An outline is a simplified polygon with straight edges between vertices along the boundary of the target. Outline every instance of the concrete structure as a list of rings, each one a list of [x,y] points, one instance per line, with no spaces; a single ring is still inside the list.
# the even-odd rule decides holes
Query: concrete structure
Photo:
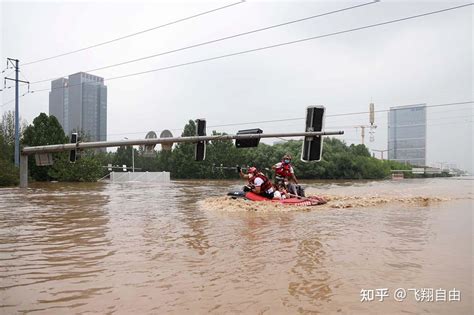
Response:
[[[413,165],[422,166],[426,166],[426,104],[414,105],[395,107],[391,107],[388,116],[388,159],[404,163],[409,163]]]
[[[170,172],[110,172],[110,182],[128,182],[132,181],[141,182],[163,182],[165,183],[170,182]]]
[[[69,135],[73,132],[82,133],[87,136],[89,141],[106,141],[107,123],[107,88],[104,84],[103,78],[82,72],[70,75],[68,78],[60,78],[51,82],[51,90],[49,96],[49,114],[55,116],[62,126],[66,134]]]

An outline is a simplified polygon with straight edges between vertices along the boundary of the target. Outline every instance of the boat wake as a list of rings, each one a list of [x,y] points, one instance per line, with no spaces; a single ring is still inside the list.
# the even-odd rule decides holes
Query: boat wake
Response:
[[[402,204],[405,206],[428,206],[433,204],[450,200],[449,198],[445,198],[429,196],[392,196],[370,195],[363,196],[347,195],[321,195],[327,202],[326,204],[314,206],[309,206],[291,205],[272,202],[258,201],[247,200],[243,198],[221,197],[211,197],[203,200],[199,203],[203,209],[209,210],[231,212],[282,212],[305,211],[315,211],[323,209],[365,208],[385,205]]]

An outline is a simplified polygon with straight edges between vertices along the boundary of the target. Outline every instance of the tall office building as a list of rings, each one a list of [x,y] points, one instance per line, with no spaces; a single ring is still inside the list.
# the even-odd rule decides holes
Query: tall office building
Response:
[[[70,75],[68,78],[60,78],[51,82],[51,90],[49,94],[49,114],[57,117],[67,136],[74,132],[82,132],[89,137],[89,141],[106,141],[107,121],[107,88],[104,84],[103,78],[82,72]]]
[[[388,159],[404,163],[409,163],[413,165],[422,166],[426,166],[426,104],[414,105],[394,107],[390,108],[388,119]]]

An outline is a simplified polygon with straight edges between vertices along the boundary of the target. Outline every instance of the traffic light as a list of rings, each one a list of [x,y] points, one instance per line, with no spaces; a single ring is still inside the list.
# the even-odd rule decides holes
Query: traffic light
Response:
[[[75,163],[75,162],[77,158],[77,146],[76,148],[70,151],[69,160],[71,163]],[[70,143],[72,143],[77,144],[78,138],[78,133],[72,133],[71,136]]]
[[[312,161],[320,161],[321,159],[323,143],[323,139],[322,136],[315,136],[311,137],[305,137],[303,143],[302,151],[301,160],[305,162]],[[306,121],[306,127],[305,132],[319,132],[323,130],[324,124],[324,118],[325,106],[311,106],[307,108]]]
[[[205,159],[206,151],[206,141],[200,141],[195,144],[195,161],[202,161]],[[197,119],[196,122],[196,135],[199,136],[206,136],[206,120],[204,119]]]
[[[258,138],[240,139],[236,139],[236,140],[235,144],[237,148],[244,148],[257,147],[259,143],[260,139],[259,136]],[[236,135],[255,134],[260,134],[264,131],[258,128],[253,129],[239,130]]]

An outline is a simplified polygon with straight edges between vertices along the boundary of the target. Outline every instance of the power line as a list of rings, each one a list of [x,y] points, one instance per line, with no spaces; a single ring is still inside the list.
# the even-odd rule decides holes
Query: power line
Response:
[[[8,62],[7,63],[7,67],[1,71],[1,73],[5,73],[8,69],[12,69],[14,68],[10,66]]]
[[[432,124],[428,123],[425,125],[430,126],[453,125],[466,124],[471,124],[474,122],[471,120],[469,121],[450,122],[448,123],[436,123]],[[135,132],[121,133],[109,134],[105,135],[108,137],[113,136],[119,136],[137,134],[147,134],[145,133],[149,131],[144,131],[140,132]],[[349,128],[354,128],[357,126],[353,125],[349,125],[345,126],[336,126],[329,128],[324,129],[328,131],[332,129]],[[183,128],[179,128],[181,129],[167,129],[172,131],[176,130],[180,131],[185,129]],[[472,116],[467,116],[465,117],[466,119],[474,117],[474,115]],[[357,141],[361,142],[360,141],[360,139],[351,139]],[[350,139],[345,139],[348,140],[352,140]]]
[[[446,110],[434,111],[430,111],[429,115],[434,115],[442,113],[451,112],[462,111],[468,109],[468,108],[458,108],[459,109]],[[473,108],[469,108],[470,109],[471,109]]]
[[[29,81],[23,73],[25,72],[22,70],[18,72],[20,73],[20,75],[26,80],[24,81],[28,81],[29,82]],[[32,85],[31,84],[31,83],[28,84]]]
[[[427,122],[438,121],[453,119],[460,119],[465,118],[465,119],[469,118],[474,117],[474,115],[462,115],[464,116],[460,116],[442,117],[426,119]],[[356,124],[352,125],[340,126],[332,126],[326,129],[341,128],[356,128],[360,126]],[[387,122],[383,122],[378,124],[378,127],[385,126],[389,125],[388,124]],[[415,125],[397,125],[397,127],[402,127],[413,126]],[[432,125],[427,123],[423,124],[422,124],[421,123],[417,125]]]
[[[462,5],[448,8],[402,18],[355,28],[337,32],[330,33],[298,40],[258,48],[239,52],[215,57],[195,61],[161,68],[115,77],[109,78],[104,80],[113,80],[133,76],[169,69],[193,64],[224,58],[256,51],[274,48],[287,45],[332,36],[380,26],[412,19],[435,14],[473,5],[473,3]],[[458,103],[439,105],[440,106],[448,106],[452,105],[472,103],[473,102],[466,102],[462,103]],[[47,91],[51,90],[47,89],[34,90],[29,93]],[[350,115],[348,114],[339,114],[335,115],[329,115],[332,116],[339,116]],[[366,114],[369,112],[359,112],[357,113],[350,113],[353,114]],[[66,87],[58,87],[50,89],[62,89]],[[294,118],[289,120],[305,119],[303,118]],[[0,107],[4,107],[8,102]],[[74,85],[69,85],[69,87],[76,86]],[[378,113],[383,111],[374,111]],[[273,122],[272,120],[267,122]],[[430,107],[435,107],[434,105]]]
[[[45,58],[40,59],[24,63],[23,62],[23,66],[32,64],[64,56],[76,53],[82,51],[101,46],[108,44],[148,32],[161,28],[182,22],[188,20],[201,16],[231,7],[246,2],[243,0],[238,2],[200,13],[180,19],[170,22],[154,27],[123,36],[110,40],[78,49],[64,53]]]
[[[271,120],[259,121],[239,123],[224,124],[220,125],[208,126],[208,128],[219,127],[236,126],[254,124],[267,123],[287,121],[303,120],[307,118],[303,117],[296,117],[294,118],[281,119]],[[430,108],[432,107],[455,106],[474,103],[474,101],[465,101],[467,102],[448,103],[442,104],[428,105],[424,106]],[[329,117],[350,116],[354,115],[367,114],[371,111],[365,111],[361,112],[342,113],[338,114],[327,115],[324,117]],[[385,112],[389,112],[391,109],[386,109],[382,110],[373,111],[378,113]]]
[[[375,0],[375,1],[348,7],[341,9],[336,10],[299,19],[286,22],[265,27],[220,38],[208,41],[163,52],[143,57],[101,67],[89,69],[82,72],[92,72],[96,71],[115,67],[136,62],[181,51],[223,41],[260,32],[263,31],[288,25],[301,22],[320,17],[325,16],[332,14],[350,10],[361,7],[369,5],[374,4],[381,0]],[[54,80],[56,78],[51,78],[49,79],[40,80],[30,83],[35,84]]]
[[[235,126],[252,125],[269,123],[302,120],[307,119],[303,117],[297,118],[291,118],[283,119],[267,120],[248,122],[244,122],[225,124],[207,126],[206,129],[220,127],[228,127]],[[468,101],[466,102],[449,103],[430,105],[426,105],[426,107],[430,107],[455,106],[474,103],[474,101]],[[368,114],[369,111],[366,112],[359,112],[345,113],[329,115],[325,115],[325,117],[350,116],[351,115]],[[145,134],[149,131],[139,131],[137,132],[132,132],[113,134],[106,134],[106,136],[110,136],[132,134]],[[331,127],[332,128],[339,128],[344,127],[351,128],[355,125],[347,125],[343,126]],[[175,128],[173,129],[167,129],[173,131],[180,131],[185,128]],[[389,108],[385,110],[380,110],[376,112],[387,112],[391,110]],[[450,118],[455,118],[454,116]]]
[[[15,101],[15,99],[13,99],[5,103],[0,106],[0,107],[4,108],[3,107]],[[34,93],[34,91],[28,91],[19,96],[20,97],[22,97],[30,93]]]
[[[108,81],[139,75],[185,66],[215,60],[258,51],[270,49],[274,48],[308,41],[342,34],[361,30],[380,26],[394,23],[417,18],[440,13],[465,7],[474,5],[472,4],[467,4],[430,12],[407,17],[388,21],[350,29],[326,34],[283,43],[262,47],[238,52],[194,61],[170,66],[140,72],[132,73],[131,74],[113,77],[107,79]]]
[[[13,99],[5,103],[0,106],[0,107],[4,108],[3,107],[15,101],[15,99]]]
[[[268,46],[247,50],[229,54],[208,58],[164,67],[130,74],[107,78],[103,79],[109,81],[134,76],[155,72],[201,63],[248,53],[258,51],[284,46],[307,41],[333,36],[356,31],[403,21],[440,13],[473,5],[472,3],[439,10],[411,16],[403,18],[388,21],[350,29],[326,34],[302,39]],[[48,91],[51,89],[47,88],[45,89],[36,90],[36,92]],[[50,90],[59,89],[63,89],[66,87],[57,87]],[[69,85],[68,87],[76,86],[74,85]],[[81,85],[80,83],[75,85]]]
[[[332,126],[324,128],[326,130],[338,129],[343,128],[360,128],[361,123],[353,122],[354,123],[348,122],[348,124],[346,125],[340,125]],[[440,118],[442,117],[426,119],[426,121],[432,122],[433,121],[438,121],[443,120],[467,118],[474,117],[474,115],[470,116],[469,115],[467,115],[462,116],[456,116],[446,117]],[[282,125],[278,125],[278,128],[298,126],[297,124],[293,123],[293,124]],[[385,122],[377,124],[377,127],[387,126],[387,122]],[[430,124],[425,124],[428,125],[432,125]]]

